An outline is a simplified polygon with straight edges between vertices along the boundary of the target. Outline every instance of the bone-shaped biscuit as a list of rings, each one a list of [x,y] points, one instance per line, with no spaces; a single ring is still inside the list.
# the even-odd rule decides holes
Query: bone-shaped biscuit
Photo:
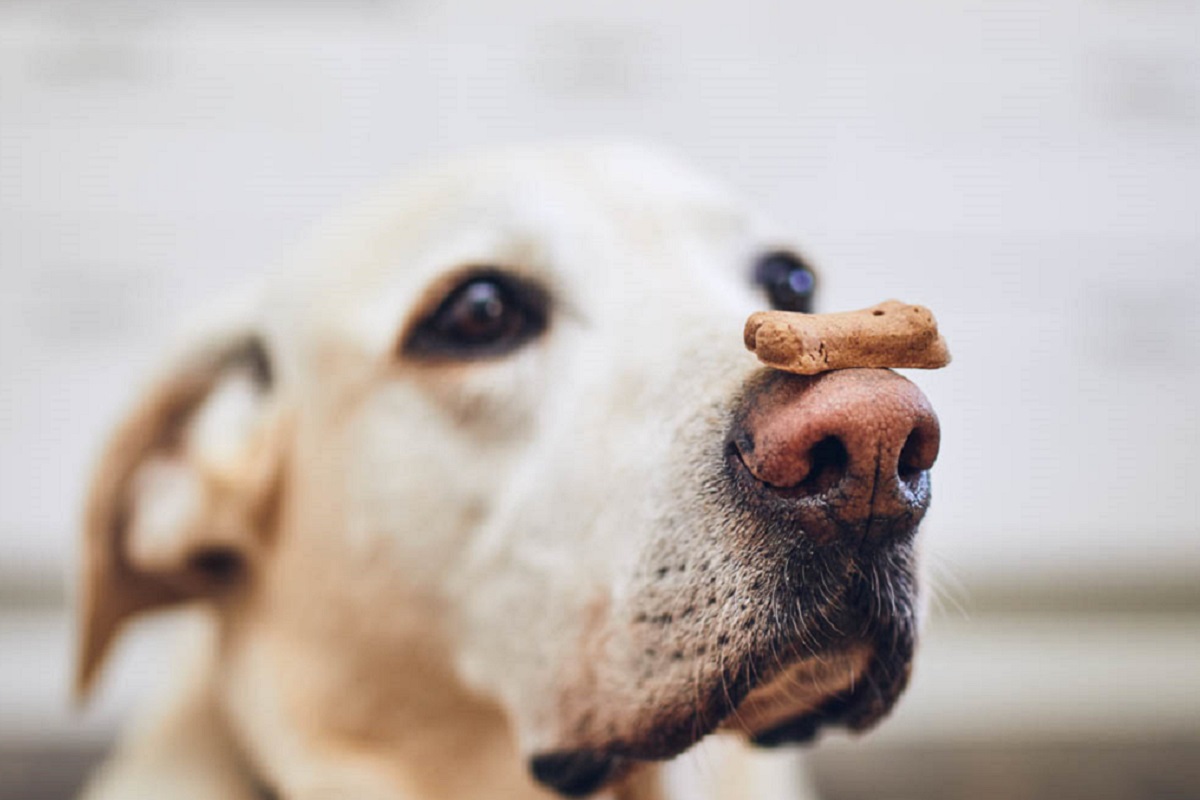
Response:
[[[784,371],[807,375],[813,375],[833,370],[861,367],[934,369],[946,366],[951,358],[944,338],[939,335],[934,315],[926,307],[889,300],[869,308],[848,312],[824,314],[809,314],[781,311],[765,311],[752,314],[747,321],[744,331],[745,345],[766,365]]]

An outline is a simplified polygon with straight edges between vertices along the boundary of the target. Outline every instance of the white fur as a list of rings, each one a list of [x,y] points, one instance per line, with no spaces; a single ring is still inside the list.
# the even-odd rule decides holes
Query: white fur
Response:
[[[146,464],[138,480],[135,542],[143,561],[158,568],[203,515],[195,508],[215,475],[241,506],[204,510],[236,528],[255,515],[239,477],[249,460],[277,454],[281,500],[271,536],[256,545],[247,582],[214,604],[215,636],[203,672],[150,731],[127,741],[88,798],[250,797],[239,777],[246,761],[284,797],[401,800],[550,797],[526,773],[529,754],[572,744],[560,700],[593,665],[606,707],[632,716],[638,702],[621,672],[639,647],[621,631],[627,609],[650,600],[645,564],[665,551],[703,555],[719,545],[701,534],[725,524],[696,489],[737,388],[757,368],[739,340],[744,317],[764,304],[747,278],[753,253],[782,243],[735,199],[669,158],[625,145],[524,151],[462,162],[411,179],[328,224],[284,266],[273,271],[258,303],[239,324],[263,336],[272,361],[274,384],[264,394],[243,378],[221,383],[193,418],[182,451]],[[398,339],[431,286],[451,271],[470,264],[498,264],[543,282],[554,297],[549,333],[510,357],[450,368],[412,362],[397,352]],[[803,791],[792,755],[753,753],[731,739],[673,767],[667,791],[676,798],[797,798]],[[679,668],[684,675],[710,668],[702,660]],[[220,542],[247,548],[240,532]],[[708,635],[698,622],[689,639]]]

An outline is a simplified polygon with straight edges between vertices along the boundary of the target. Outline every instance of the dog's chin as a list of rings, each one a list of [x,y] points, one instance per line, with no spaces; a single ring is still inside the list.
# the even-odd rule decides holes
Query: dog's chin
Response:
[[[871,648],[863,646],[832,656],[804,661],[785,670],[771,681],[751,691],[721,727],[744,734],[753,744],[763,747],[811,744],[825,728],[841,728],[860,732],[873,726],[889,713],[907,684],[910,668],[909,658],[882,661]]]
[[[738,639],[735,646],[667,691],[656,691],[634,708],[618,708],[605,703],[585,713],[589,718],[618,713],[617,722],[599,730],[586,745],[538,754],[530,764],[539,781],[566,796],[585,796],[614,781],[637,762],[672,758],[714,731],[733,732],[762,747],[810,743],[827,727],[863,732],[888,715],[908,683],[916,633],[915,562],[910,533],[873,552],[828,553],[819,563],[812,557],[803,562],[813,573],[828,577],[815,583],[841,586],[834,598],[822,603],[818,596],[801,594],[794,584],[771,603],[771,623]]]
[[[776,653],[770,659],[750,658],[732,674],[722,675],[714,689],[685,718],[649,711],[656,724],[642,729],[643,737],[594,747],[558,751],[536,755],[530,764],[537,780],[567,797],[587,796],[621,777],[640,761],[659,760],[677,755],[714,731],[741,735],[758,747],[811,744],[826,727],[863,732],[887,716],[908,683],[914,643],[909,623],[887,627],[871,640],[847,641],[813,655],[795,657],[790,661]]]
[[[743,736],[758,747],[811,744],[827,726],[859,731],[870,728],[888,713],[908,682],[910,647],[894,651],[886,660],[879,658],[874,645],[856,644],[842,650],[805,658],[781,668],[761,682],[734,682],[722,688],[722,699],[693,717],[687,730],[674,723],[650,732],[645,742],[625,742],[605,747],[556,751],[537,755],[530,762],[536,780],[567,797],[584,797],[619,779],[640,761],[659,760],[681,752],[714,730]],[[716,725],[697,726],[697,719],[721,719]]]
[[[807,742],[814,738],[821,726],[834,721],[828,714],[829,710],[848,701],[865,678],[872,656],[871,649],[864,645],[857,645],[843,651],[802,659],[784,668],[774,677],[750,690],[718,729],[743,734],[756,744],[771,745]]]

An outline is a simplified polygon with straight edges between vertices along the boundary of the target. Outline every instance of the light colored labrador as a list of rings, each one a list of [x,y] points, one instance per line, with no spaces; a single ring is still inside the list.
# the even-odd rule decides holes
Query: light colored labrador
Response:
[[[808,310],[815,276],[780,236],[718,187],[662,155],[627,146],[570,146],[464,161],[414,177],[328,225],[286,267],[272,272],[253,305],[177,357],[117,432],[97,472],[87,512],[78,688],[86,693],[116,632],[135,614],[186,602],[211,610],[212,627],[195,675],[170,703],[124,742],[90,785],[89,798],[239,798],[518,799],[556,796],[786,798],[800,792],[790,760],[751,746],[807,741],[826,723],[864,730],[888,712],[907,679],[917,612],[913,535],[928,503],[928,471],[937,453],[937,421],[915,386],[888,370],[848,370],[809,378],[766,371],[742,348],[742,322],[763,306]],[[730,742],[663,777],[662,764],[716,731]]]

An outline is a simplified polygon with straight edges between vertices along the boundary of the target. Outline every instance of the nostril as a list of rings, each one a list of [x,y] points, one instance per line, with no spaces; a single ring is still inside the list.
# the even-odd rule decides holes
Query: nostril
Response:
[[[812,448],[809,455],[811,465],[809,474],[804,481],[821,489],[825,489],[834,484],[845,474],[849,463],[849,453],[843,441],[835,436],[829,436],[816,443]]]
[[[931,436],[923,426],[919,425],[911,431],[904,444],[899,455],[897,468],[898,476],[903,480],[908,481],[932,467],[937,456],[938,444],[935,436]]]
[[[921,470],[918,464],[918,454],[920,446],[920,433],[915,428],[907,438],[901,450],[898,461],[897,473],[901,480],[908,481],[917,475]]]

